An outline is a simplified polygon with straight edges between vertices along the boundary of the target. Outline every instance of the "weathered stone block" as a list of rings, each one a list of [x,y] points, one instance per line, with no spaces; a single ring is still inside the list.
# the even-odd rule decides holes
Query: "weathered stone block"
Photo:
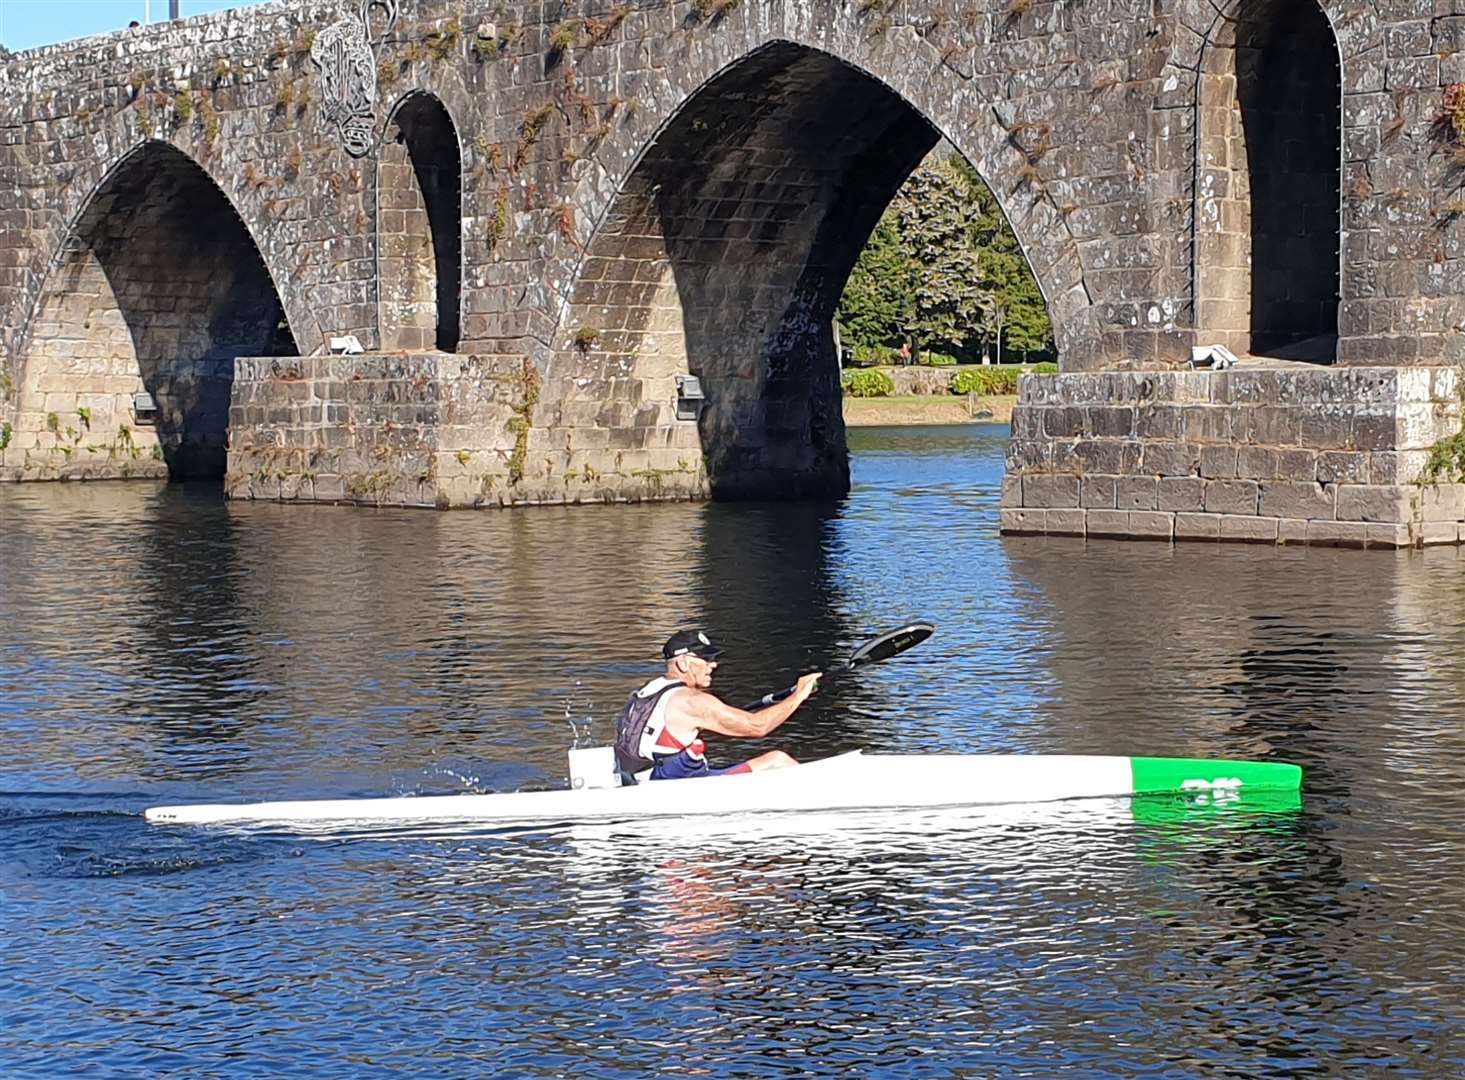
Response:
[[[1259,484],[1250,480],[1225,480],[1217,479],[1206,482],[1204,501],[1205,512],[1235,515],[1253,515],[1257,513],[1259,498]]]
[[[1085,410],[1085,430],[1088,434],[1098,437],[1118,437],[1129,438],[1135,436],[1136,418],[1134,409],[1125,407],[1090,407]]]
[[[1401,523],[1386,524],[1376,523],[1368,523],[1366,538],[1368,547],[1399,548],[1415,546],[1415,536],[1413,528],[1409,524]]]
[[[1009,444],[1006,457],[1007,470],[1011,472],[1032,473],[1042,473],[1051,472],[1053,465],[1053,443],[1042,440],[1025,440],[1013,439]]]
[[[1117,507],[1117,484],[1119,477],[1086,474],[1081,478],[1080,495],[1081,505],[1085,508],[1113,509]]]
[[[1339,485],[1336,489],[1336,516],[1338,521],[1398,523],[1411,521],[1416,517],[1412,504],[1419,494],[1417,489],[1388,485]]]
[[[1022,495],[1022,484],[1020,475],[1010,475],[1004,475],[1001,492],[1001,506],[1005,508],[1016,508],[1023,506]]]
[[[1318,454],[1316,464],[1316,479],[1322,483],[1369,483],[1369,473],[1370,455],[1365,452],[1343,451],[1329,451]]]
[[[1000,529],[1002,533],[1018,535],[1043,533],[1045,529],[1045,511],[1041,509],[1019,508],[1021,509],[1001,509],[1000,514]]]
[[[1086,532],[1086,512],[1081,509],[1050,509],[1045,511],[1044,530],[1048,535],[1084,536]]]
[[[1209,479],[1235,479],[1238,475],[1238,447],[1232,446],[1200,446],[1198,469],[1201,477]]]
[[[1277,540],[1279,544],[1306,544],[1308,540],[1308,530],[1309,522],[1306,520],[1290,518],[1279,518],[1278,523],[1278,533]]]
[[[1330,546],[1357,547],[1361,548],[1367,545],[1368,527],[1367,523],[1351,521],[1326,521],[1314,520],[1308,522],[1307,543],[1311,545]]]
[[[1301,423],[1298,409],[1287,407],[1274,407],[1260,406],[1244,410],[1244,420],[1246,429],[1244,438],[1248,443],[1275,446],[1295,446],[1299,443]]]
[[[1079,408],[1048,408],[1043,411],[1043,431],[1046,438],[1055,438],[1076,437],[1084,434],[1084,410]]]
[[[1163,404],[1142,406],[1136,411],[1134,431],[1137,436],[1144,439],[1179,440],[1183,429],[1183,410],[1179,406]]]
[[[1129,516],[1129,511],[1092,509],[1086,512],[1086,531],[1088,536],[1095,537],[1125,538],[1131,535]]]
[[[1087,473],[1091,472],[1109,475],[1129,475],[1135,472],[1142,453],[1142,444],[1130,440],[1094,439],[1077,441],[1069,447],[1071,460],[1064,466]],[[1057,465],[1061,444],[1055,448],[1055,466]]]
[[[1335,488],[1317,483],[1282,481],[1269,481],[1261,483],[1258,513],[1269,517],[1304,519],[1333,519],[1335,515]]]
[[[1174,539],[1210,540],[1214,541],[1220,538],[1219,526],[1220,515],[1216,514],[1177,512],[1174,516]]]
[[[1439,545],[1453,545],[1460,542],[1460,524],[1452,521],[1430,521],[1426,520],[1419,527],[1419,542],[1424,546]]]
[[[1416,497],[1420,519],[1427,522],[1448,521],[1458,521],[1465,518],[1465,484],[1455,483],[1443,483],[1439,484],[1419,486]]]
[[[1157,488],[1158,482],[1155,477],[1120,477],[1116,487],[1116,508],[1121,510],[1144,511],[1157,509]]]
[[[1278,450],[1275,465],[1277,478],[1299,482],[1316,480],[1317,452],[1312,448],[1284,449]]]
[[[1278,536],[1278,522],[1276,518],[1241,515],[1221,514],[1219,521],[1219,538],[1224,541],[1270,543],[1276,543]]]
[[[1407,485],[1419,482],[1426,472],[1429,456],[1427,451],[1374,452],[1367,455],[1369,463],[1367,478],[1350,479],[1346,482]]]
[[[1179,442],[1146,442],[1143,447],[1140,467],[1145,473],[1158,476],[1185,477],[1194,475],[1199,467],[1201,448],[1198,444]]]
[[[1041,439],[1043,435],[1043,409],[1031,406],[1020,405],[1013,409],[1011,421],[1011,432],[1013,439],[1032,440]]]
[[[1211,405],[1187,405],[1182,408],[1183,417],[1182,436],[1188,442],[1205,444],[1230,443],[1238,436],[1235,427],[1237,413],[1232,407]]]
[[[1159,479],[1157,487],[1157,506],[1159,510],[1175,512],[1180,511],[1194,512],[1204,510],[1205,481],[1198,477],[1164,477]]]
[[[1238,448],[1237,463],[1237,473],[1239,477],[1251,479],[1273,479],[1276,475],[1278,450],[1269,447],[1243,446]]]
[[[1025,507],[1038,508],[1077,508],[1079,504],[1079,478],[1075,476],[1053,475],[1030,475],[1023,477],[1023,499]]]
[[[1412,447],[1400,447],[1396,441],[1397,429],[1395,417],[1391,409],[1388,413],[1361,413],[1353,417],[1349,439],[1345,445],[1352,449],[1374,451],[1381,450],[1412,449]]]
[[[1129,536],[1138,539],[1171,540],[1174,532],[1174,515],[1170,513],[1150,511],[1131,511],[1128,516]]]

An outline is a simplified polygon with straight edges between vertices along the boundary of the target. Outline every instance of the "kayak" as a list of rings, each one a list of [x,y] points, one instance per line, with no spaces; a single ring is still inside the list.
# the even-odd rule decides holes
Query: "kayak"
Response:
[[[145,811],[145,820],[158,824],[456,822],[514,826],[625,820],[650,817],[949,807],[1038,802],[1114,796],[1187,795],[1233,798],[1252,792],[1299,791],[1302,768],[1286,763],[1146,757],[1027,755],[877,755],[856,751],[788,768],[748,774],[553,791],[153,807]]]

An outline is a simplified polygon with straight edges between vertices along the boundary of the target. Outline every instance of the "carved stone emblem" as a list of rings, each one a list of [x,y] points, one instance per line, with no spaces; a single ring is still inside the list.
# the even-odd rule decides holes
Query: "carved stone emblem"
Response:
[[[336,127],[348,155],[362,157],[371,151],[375,141],[375,105],[377,93],[377,55],[382,41],[395,25],[399,0],[361,0],[359,13],[344,17],[316,36],[310,56],[320,73],[321,103],[321,125]],[[381,9],[385,20],[378,18],[379,30],[373,33],[372,9]]]

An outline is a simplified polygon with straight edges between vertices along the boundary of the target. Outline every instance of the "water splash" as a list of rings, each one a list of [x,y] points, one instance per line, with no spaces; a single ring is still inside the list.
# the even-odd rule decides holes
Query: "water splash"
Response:
[[[580,680],[576,680],[574,687],[566,699],[564,707],[564,717],[571,730],[572,738],[570,749],[574,750],[593,745],[592,734],[593,716],[586,714],[582,724],[577,724],[575,716],[576,711],[575,700],[583,685]]]

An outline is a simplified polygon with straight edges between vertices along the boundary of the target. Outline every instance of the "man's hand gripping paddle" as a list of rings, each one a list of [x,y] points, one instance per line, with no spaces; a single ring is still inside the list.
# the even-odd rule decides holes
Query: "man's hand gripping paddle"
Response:
[[[854,653],[843,667],[835,668],[830,674],[845,671],[892,658],[922,643],[934,633],[935,627],[930,622],[917,621],[887,632],[865,643]],[[764,696],[756,701],[744,706],[744,710],[751,712],[776,703],[790,696],[798,688],[796,684]]]

